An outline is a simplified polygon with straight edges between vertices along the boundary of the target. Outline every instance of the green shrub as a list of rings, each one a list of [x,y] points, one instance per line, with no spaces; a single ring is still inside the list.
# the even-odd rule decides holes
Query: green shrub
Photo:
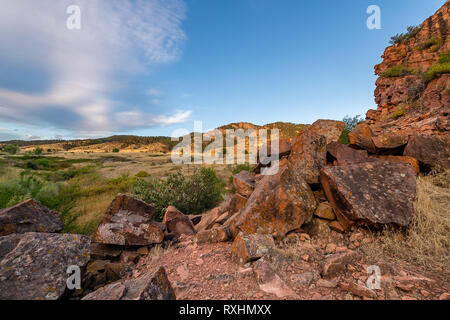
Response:
[[[111,151],[114,153],[118,153],[121,151],[117,148],[115,148]]]
[[[402,65],[396,65],[389,68],[380,75],[383,77],[396,77],[403,76],[411,74],[415,74],[416,71],[414,69],[410,69],[404,64],[400,64]]]
[[[394,111],[392,115],[393,118],[396,119],[397,119],[403,116],[405,113],[404,109],[399,109],[395,111]]]
[[[42,155],[43,153],[43,149],[39,147],[38,147],[34,149],[33,152],[35,155]]]
[[[438,62],[429,68],[423,75],[424,80],[426,81],[430,81],[436,78],[437,78],[443,74],[450,73],[450,50],[447,51],[442,53],[441,52]]]
[[[349,144],[349,133],[352,132],[346,129],[345,128],[341,135],[339,139],[339,143],[342,144]]]
[[[138,179],[134,185],[134,194],[146,202],[152,205],[156,208],[156,212],[155,219],[161,221],[164,215],[166,208],[171,205],[175,207],[185,214],[197,214],[202,213],[216,206],[221,200],[224,187],[223,182],[218,178],[214,169],[210,168],[201,168],[196,170],[192,176],[188,177],[184,176],[181,171],[171,174],[165,179],[153,179],[146,181],[142,179]]]
[[[434,79],[437,78],[443,74],[448,73],[450,73],[450,62],[446,63],[444,63],[442,64],[438,63],[429,68],[424,74],[423,76],[426,81],[429,81]]]
[[[441,39],[432,38],[422,43],[417,46],[416,47],[417,50],[424,50],[434,47],[438,49],[442,46],[443,42],[443,40]]]
[[[17,154],[19,151],[19,149],[18,145],[14,144],[8,144],[1,149],[2,151],[10,154],[13,155]]]
[[[395,44],[401,44],[416,36],[419,31],[421,30],[420,26],[411,26],[407,27],[407,32],[405,33],[398,34],[394,36],[392,36],[390,40],[390,44],[394,45]]]
[[[135,176],[135,177],[142,178],[148,177],[151,175],[147,172],[145,171],[142,171],[138,172]]]
[[[357,115],[353,117],[346,115],[342,120],[345,124],[345,128],[341,135],[339,139],[339,143],[344,144],[349,144],[349,138],[348,136],[351,131],[356,127],[356,125],[365,120],[359,115]]]

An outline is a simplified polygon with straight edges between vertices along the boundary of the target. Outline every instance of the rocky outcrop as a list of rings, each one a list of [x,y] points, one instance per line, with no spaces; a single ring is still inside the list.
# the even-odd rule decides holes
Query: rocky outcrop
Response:
[[[173,206],[169,206],[166,210],[163,221],[166,227],[168,232],[178,235],[186,234],[191,235],[196,233],[194,226],[190,218],[182,213]]]
[[[61,216],[58,212],[51,210],[32,199],[30,199],[12,207],[0,210],[0,236],[4,236],[9,234],[16,233],[38,232],[55,233],[60,232],[64,226]]]
[[[310,220],[315,209],[316,205],[316,201],[310,188],[299,172],[290,164],[286,161],[282,161],[276,174],[265,176],[256,186],[246,205],[236,219],[235,228],[248,234],[256,233],[269,234],[276,234],[276,236],[283,236],[290,231],[300,228],[305,222]]]
[[[321,173],[321,184],[329,201],[335,210],[339,221],[344,228],[356,223],[377,226],[384,224],[390,224],[405,227],[411,222],[414,214],[413,201],[415,196],[416,178],[413,168],[409,165],[398,163],[377,161],[346,166],[328,167],[324,168]]]
[[[442,74],[429,75],[430,68],[435,67],[441,58],[450,54],[450,2],[447,1],[437,12],[422,23],[418,32],[411,34],[409,38],[387,48],[382,57],[384,61],[375,67],[375,72],[379,77],[376,82],[375,99],[378,106],[377,110],[369,110],[366,115],[366,121],[358,125],[349,136],[351,144],[365,149],[372,153],[387,153],[401,155],[409,137],[416,135],[441,136],[447,135],[450,128],[449,108],[450,104],[450,75],[447,70]]]
[[[269,250],[275,247],[275,244],[272,236],[265,234],[256,234],[246,235],[241,232],[234,240],[232,248],[232,254],[233,260],[242,265],[256,260],[262,257],[269,252]]]
[[[176,298],[175,293],[168,279],[164,268],[162,266],[157,272],[145,274],[135,279],[123,280],[122,281],[105,286],[84,297],[83,300],[175,300]]]
[[[83,268],[89,260],[89,254],[90,238],[81,235],[46,233],[25,233],[23,234],[12,234],[0,238],[0,299],[5,300],[52,300],[60,298],[66,292],[66,282],[69,276],[67,270],[69,266],[76,266]]]
[[[148,245],[162,242],[164,237],[163,232],[157,224],[152,221],[155,211],[153,207],[138,199],[126,195],[120,194],[112,201],[99,226],[92,238],[94,242],[106,244],[124,245]]]
[[[327,152],[326,147],[326,143],[327,139],[322,135],[317,134],[309,130],[300,133],[294,141],[293,143],[291,155],[288,159],[296,171],[300,173],[309,184],[317,184],[319,181],[319,175],[320,171],[326,164],[326,156]]]

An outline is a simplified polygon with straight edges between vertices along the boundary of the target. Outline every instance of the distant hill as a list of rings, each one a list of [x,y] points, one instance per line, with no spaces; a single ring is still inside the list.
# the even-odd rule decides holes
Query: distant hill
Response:
[[[16,140],[0,142],[0,147],[9,144],[15,144],[19,146],[22,151],[31,151],[38,147],[42,148],[45,151],[59,151],[82,152],[112,152],[116,149],[122,152],[143,152],[166,153],[170,151],[179,142],[173,142],[170,137],[161,136],[147,137],[128,135],[115,135],[110,137],[93,139],[61,140],[42,140],[32,141]],[[306,129],[309,125],[289,123],[290,122],[277,122],[260,126],[245,122],[233,123],[217,128],[225,134],[225,129],[256,129],[254,130],[265,129],[270,130],[276,128],[280,130],[280,137],[290,139],[294,137],[301,131]]]

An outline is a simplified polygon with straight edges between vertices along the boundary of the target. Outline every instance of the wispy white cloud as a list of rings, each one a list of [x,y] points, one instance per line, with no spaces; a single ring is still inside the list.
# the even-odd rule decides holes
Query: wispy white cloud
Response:
[[[186,37],[181,25],[185,15],[185,3],[181,0],[43,0],[38,1],[20,0],[0,0],[0,41],[2,45],[0,59],[12,66],[17,65],[32,68],[38,67],[44,71],[42,78],[35,81],[48,82],[45,89],[31,93],[22,88],[0,88],[0,120],[34,125],[42,123],[57,128],[62,128],[80,134],[99,134],[138,128],[180,123],[186,121],[191,111],[175,111],[171,114],[153,114],[141,106],[124,107],[127,101],[116,101],[112,96],[119,90],[125,90],[126,85],[120,80],[124,74],[138,74],[157,64],[175,61],[180,57],[182,44]],[[66,27],[67,7],[75,3],[81,7],[82,29],[70,31]],[[155,89],[146,93],[156,100],[160,98],[161,92]]]

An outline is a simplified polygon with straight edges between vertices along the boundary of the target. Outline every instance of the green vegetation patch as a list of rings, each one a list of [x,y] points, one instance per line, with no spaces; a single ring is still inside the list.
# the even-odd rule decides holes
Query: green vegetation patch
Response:
[[[406,42],[417,35],[420,32],[421,28],[420,26],[410,26],[408,27],[407,28],[407,32],[405,33],[398,34],[394,36],[392,36],[390,40],[390,44],[394,45],[395,44],[402,44]]]
[[[406,65],[407,64],[399,64],[401,65],[396,65],[389,68],[380,75],[383,77],[397,77],[413,74],[417,73],[415,72],[417,71],[413,69],[409,69]]]
[[[436,78],[437,78],[443,74],[450,73],[450,50],[447,51],[442,53],[441,52],[440,58],[437,63],[432,66],[424,73],[423,77],[425,81],[430,81]]]
[[[196,170],[192,176],[185,176],[180,171],[171,174],[165,179],[152,179],[148,181],[141,179],[137,179],[134,185],[134,194],[146,202],[152,205],[156,208],[156,214],[155,219],[161,221],[164,215],[166,208],[171,205],[175,207],[185,214],[199,214],[217,206],[222,199],[222,195],[224,191],[224,183],[218,178],[215,170],[211,168],[201,168]]]

